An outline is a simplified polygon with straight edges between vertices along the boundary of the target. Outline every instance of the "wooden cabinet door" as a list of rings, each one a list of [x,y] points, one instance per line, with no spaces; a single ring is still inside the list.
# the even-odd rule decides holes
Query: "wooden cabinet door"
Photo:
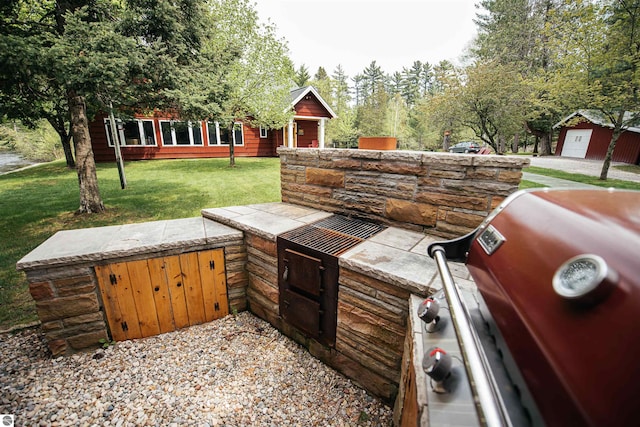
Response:
[[[211,250],[153,259],[118,263],[95,267],[107,319],[114,340],[119,341],[155,335],[220,318],[228,314],[228,303],[223,249]]]

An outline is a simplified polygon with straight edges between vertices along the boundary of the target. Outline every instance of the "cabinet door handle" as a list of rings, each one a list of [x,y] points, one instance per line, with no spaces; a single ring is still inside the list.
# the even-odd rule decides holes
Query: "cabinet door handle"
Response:
[[[285,266],[284,268],[283,277],[283,281],[287,282],[288,280],[289,271],[288,266]]]

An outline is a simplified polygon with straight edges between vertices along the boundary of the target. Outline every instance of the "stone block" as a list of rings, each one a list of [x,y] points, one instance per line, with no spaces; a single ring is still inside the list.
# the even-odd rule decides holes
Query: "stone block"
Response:
[[[66,318],[62,321],[65,327],[71,327],[86,324],[88,323],[104,321],[103,316],[101,312],[95,312],[73,317]]]
[[[246,239],[247,245],[256,249],[268,255],[273,257],[277,257],[277,246],[275,241],[271,241],[263,238],[251,233],[246,233]]]
[[[227,271],[227,286],[229,289],[240,288],[245,288],[248,284],[248,275],[246,271],[239,271],[231,272]]]
[[[361,335],[366,336],[385,344],[391,349],[395,351],[401,352],[405,333],[405,327],[383,319],[369,312],[342,301],[338,301],[338,325],[348,329]]]
[[[498,181],[513,184],[519,185],[520,182],[522,177],[522,171],[501,170],[498,177]]]
[[[520,156],[469,156],[473,161],[474,166],[492,167],[513,168],[522,168],[528,166],[530,163],[530,159]]]
[[[390,304],[376,297],[371,297],[348,288],[339,288],[339,301],[347,303],[355,307],[359,307],[365,311],[381,318],[397,324],[403,326],[406,324],[407,307],[400,308],[395,305]]]
[[[422,163],[426,165],[441,167],[445,165],[456,167],[464,167],[473,165],[473,156],[452,154],[444,153],[423,153],[422,158]]]
[[[410,292],[401,288],[362,274],[353,271],[342,267],[340,267],[339,278],[340,284],[345,284],[345,285],[363,293],[368,294],[368,292],[363,292],[362,288],[368,288],[372,290],[379,291],[389,294],[408,301],[410,296]]]
[[[336,344],[336,350],[355,360],[368,369],[393,382],[394,383],[398,384],[400,379],[400,364],[398,361],[397,366],[392,367],[380,362],[359,349],[351,347],[347,342],[341,339],[337,339]]]
[[[367,337],[363,337],[353,333],[347,329],[341,327],[337,329],[336,349],[340,350],[342,345],[347,345],[357,352],[365,355],[369,358],[378,362],[379,364],[373,365],[377,368],[381,363],[387,370],[399,370],[399,364],[403,354],[378,345]],[[367,366],[367,363],[359,359],[356,353],[352,355],[355,359]],[[393,379],[394,375],[389,378]],[[385,376],[382,372],[381,375]]]
[[[387,404],[392,405],[398,390],[398,384],[383,377],[373,372],[356,361],[344,354],[335,350],[331,350],[312,340],[309,342],[309,350],[312,355],[343,374],[371,393],[383,399]]]
[[[101,345],[100,340],[103,339],[109,339],[105,328],[104,330],[91,332],[70,337],[67,340],[70,346],[75,350],[80,350],[92,347],[97,347]]]
[[[383,173],[390,173],[392,174],[421,176],[427,174],[427,168],[419,163],[394,162],[384,159],[381,161],[374,162],[370,161],[364,161],[362,164],[362,169],[368,171],[373,171]]]
[[[433,205],[454,207],[471,210],[482,211],[487,210],[489,202],[487,196],[472,196],[456,194],[449,194],[441,192],[427,191],[419,191],[416,195],[416,201]]]
[[[40,320],[44,322],[82,315],[99,311],[99,306],[96,294],[92,293],[70,297],[58,298],[50,300],[36,302],[36,306]]]
[[[464,180],[466,176],[466,172],[464,171],[446,170],[430,169],[429,176],[430,178],[451,179]]]
[[[268,299],[258,292],[253,290],[252,288],[247,288],[247,295],[248,303],[252,312],[254,312],[254,305],[259,304],[263,310],[268,310],[272,314],[276,316],[280,316],[278,304],[274,303]]]
[[[418,186],[421,187],[436,188],[440,188],[442,185],[442,179],[440,178],[428,177],[421,177],[418,181]]]
[[[491,211],[492,211],[500,205],[505,199],[505,197],[497,196],[492,196],[491,199]]]
[[[277,286],[275,287],[267,282],[261,278],[253,274],[249,274],[249,288],[257,292],[264,297],[273,303],[278,304],[279,302],[279,290]]]
[[[66,353],[68,346],[66,340],[62,339],[55,339],[57,340],[52,340],[48,342],[48,346],[53,356],[58,356],[63,354]]]
[[[485,216],[474,214],[452,211],[448,211],[446,218],[446,222],[455,225],[472,228],[475,228],[484,220]]]
[[[498,176],[498,170],[494,168],[475,168],[467,170],[467,178],[470,179],[491,180],[495,180]]]
[[[96,286],[91,275],[85,275],[83,276],[70,277],[62,279],[53,280],[53,284],[57,292],[58,296],[63,297],[89,293],[95,291]]]
[[[49,282],[38,282],[36,283],[29,283],[29,290],[32,297],[35,301],[45,300],[50,299],[54,297],[54,293],[52,288]]]
[[[362,160],[358,159],[346,158],[337,158],[339,159],[334,159],[329,163],[327,163],[327,167],[338,169],[361,170],[362,168]]]
[[[64,328],[62,321],[57,320],[57,321],[46,322],[41,324],[41,327],[44,332],[51,332],[60,330]]]
[[[344,178],[345,176],[343,171],[339,171],[327,169],[322,169],[309,167],[306,171],[306,182],[307,184],[323,186],[335,188],[339,188],[344,187]]]
[[[277,284],[278,275],[277,271],[277,267],[274,265],[269,265],[261,263],[251,262],[247,264],[247,272],[248,272],[262,278],[264,280],[268,283]]]
[[[468,194],[471,193],[493,195],[507,196],[517,190],[517,186],[512,184],[496,182],[486,181],[454,180],[443,179],[443,187],[446,189],[453,190]]]
[[[385,211],[385,216],[397,221],[429,226],[434,226],[436,222],[437,207],[433,205],[389,198],[386,200]]]
[[[438,221],[436,226],[437,234],[444,237],[449,238],[461,237],[469,233],[474,230],[474,227],[467,227],[451,224],[444,221]]]

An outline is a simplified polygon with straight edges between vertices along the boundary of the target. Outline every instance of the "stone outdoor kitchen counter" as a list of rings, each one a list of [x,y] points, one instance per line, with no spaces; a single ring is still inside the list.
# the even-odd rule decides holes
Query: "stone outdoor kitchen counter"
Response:
[[[17,270],[23,270],[79,263],[101,261],[169,250],[178,250],[186,247],[205,246],[230,240],[241,239],[242,233],[221,224],[199,217],[149,222],[123,225],[59,231],[23,258],[17,264]]]
[[[352,248],[339,257],[340,266],[399,287],[413,293],[424,294],[431,294],[439,290],[441,286],[435,262],[427,255],[427,246],[439,238],[395,227],[387,227],[385,230]],[[262,204],[206,209],[202,210],[202,215],[206,218],[223,223],[231,227],[255,234],[267,240],[274,241],[278,235],[294,229],[330,216],[330,213],[314,209],[286,203],[268,203]],[[460,272],[463,279],[468,277],[468,273]]]

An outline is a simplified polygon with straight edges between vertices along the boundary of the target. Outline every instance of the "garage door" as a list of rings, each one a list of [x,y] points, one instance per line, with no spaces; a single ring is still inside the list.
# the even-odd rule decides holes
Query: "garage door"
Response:
[[[592,129],[573,129],[567,131],[561,154],[562,156],[569,157],[585,158],[592,132]]]

